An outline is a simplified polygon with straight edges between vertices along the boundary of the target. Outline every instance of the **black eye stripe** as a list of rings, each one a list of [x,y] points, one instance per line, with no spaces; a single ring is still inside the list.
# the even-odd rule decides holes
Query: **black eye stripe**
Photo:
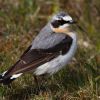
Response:
[[[66,21],[62,20],[58,20],[59,24],[62,25],[66,23]]]
[[[70,21],[66,21],[66,23],[70,23]]]
[[[67,23],[70,23],[70,21],[66,21],[61,19],[62,20],[56,20],[51,23],[53,26],[54,27],[56,28]]]

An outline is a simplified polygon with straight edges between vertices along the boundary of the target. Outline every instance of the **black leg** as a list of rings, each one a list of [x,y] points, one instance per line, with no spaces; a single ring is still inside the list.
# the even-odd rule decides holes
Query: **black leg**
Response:
[[[40,85],[37,77],[38,76],[34,76],[35,85],[36,87],[36,91],[37,93],[40,92],[40,87],[41,83]]]
[[[8,84],[7,87],[11,89],[11,84]]]
[[[35,76],[34,77],[35,84],[36,88],[36,91],[37,93],[45,91],[47,91],[47,77],[46,76],[48,75],[44,74],[46,75],[37,76],[39,77]]]

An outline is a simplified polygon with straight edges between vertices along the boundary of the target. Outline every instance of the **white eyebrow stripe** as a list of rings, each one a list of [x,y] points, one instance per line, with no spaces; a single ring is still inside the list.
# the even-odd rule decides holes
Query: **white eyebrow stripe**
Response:
[[[68,21],[72,20],[73,19],[69,16],[65,16],[64,18],[63,16],[63,20]]]

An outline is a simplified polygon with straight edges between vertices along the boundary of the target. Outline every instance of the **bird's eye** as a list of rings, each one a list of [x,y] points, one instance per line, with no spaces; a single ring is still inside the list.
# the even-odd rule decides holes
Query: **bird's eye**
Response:
[[[66,21],[62,20],[56,20],[51,23],[55,28],[56,28],[67,23]]]

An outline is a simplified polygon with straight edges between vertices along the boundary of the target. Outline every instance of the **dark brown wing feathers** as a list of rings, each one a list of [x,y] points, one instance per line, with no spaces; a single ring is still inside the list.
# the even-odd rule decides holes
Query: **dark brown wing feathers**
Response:
[[[5,76],[5,78],[9,77],[14,74],[22,73],[26,73],[25,72],[34,70],[35,68],[49,61],[58,56],[59,56],[60,53],[61,55],[61,51],[63,55],[64,54],[68,52],[70,47],[72,43],[72,38],[68,36],[67,35],[65,39],[64,39],[58,44],[51,48],[47,49],[35,49],[31,50],[31,48],[30,50],[31,46],[27,49],[21,57],[19,61],[17,62],[16,63],[16,64],[9,69]]]

